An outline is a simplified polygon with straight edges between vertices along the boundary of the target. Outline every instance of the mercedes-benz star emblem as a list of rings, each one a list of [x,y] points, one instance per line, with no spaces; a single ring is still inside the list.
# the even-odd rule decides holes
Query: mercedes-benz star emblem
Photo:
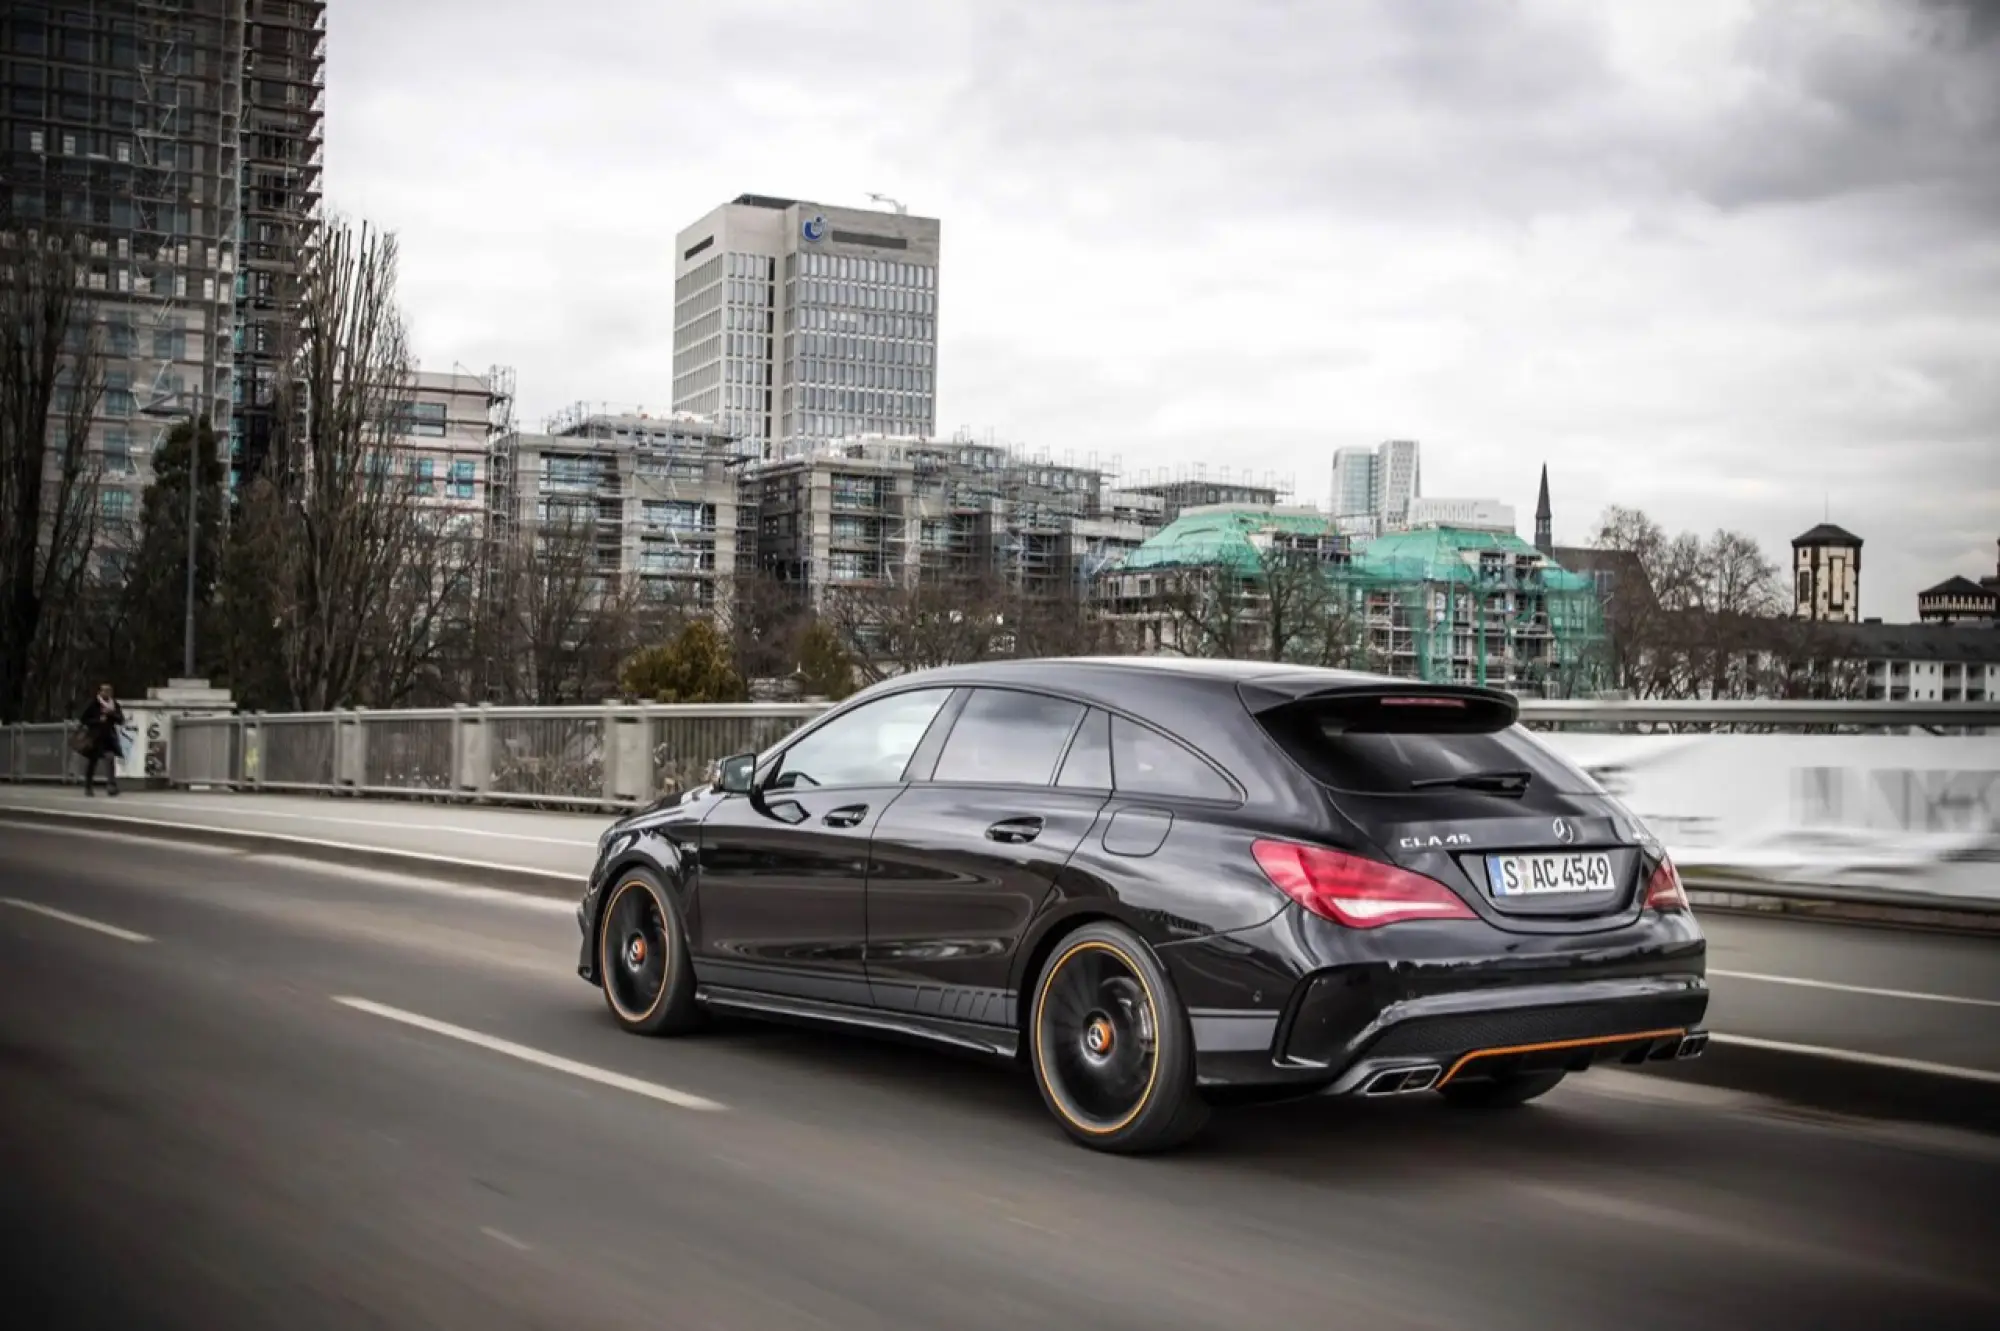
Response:
[[[1567,845],[1574,841],[1575,834],[1570,824],[1562,818],[1556,818],[1553,822],[1552,827],[1553,833],[1558,843]]]

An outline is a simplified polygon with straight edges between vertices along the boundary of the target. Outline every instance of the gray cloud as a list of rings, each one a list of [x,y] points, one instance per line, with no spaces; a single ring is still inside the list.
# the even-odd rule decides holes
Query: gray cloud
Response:
[[[1432,492],[1498,495],[1529,511],[1539,463],[1552,464],[1561,536],[1579,540],[1605,503],[1639,504],[1675,527],[1751,529],[1774,555],[1824,511],[1868,538],[1867,613],[1907,618],[1916,588],[1990,563],[2000,501],[2000,7],[1983,0],[1761,0],[1675,5],[1468,0],[884,0],[849,6],[782,0],[698,6],[615,0],[557,7],[534,0],[350,0],[331,17],[329,185],[335,201],[403,231],[407,299],[431,359],[515,364],[530,417],[571,398],[663,403],[670,385],[672,231],[724,198],[749,189],[851,202],[880,189],[945,220],[941,417],[1055,450],[1119,454],[1127,468],[1206,464],[1292,473],[1305,500],[1323,499],[1332,448],[1399,435],[1423,438]]]

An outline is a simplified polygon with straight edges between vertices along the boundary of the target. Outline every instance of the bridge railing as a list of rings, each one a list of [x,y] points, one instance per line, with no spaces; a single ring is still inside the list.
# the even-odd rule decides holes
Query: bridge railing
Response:
[[[1693,880],[1754,894],[1840,893],[1902,900],[1917,896],[2000,902],[2000,703],[1527,701],[1522,719],[1648,823]],[[706,780],[717,758],[767,748],[826,709],[824,703],[715,705],[612,705],[558,708],[459,707],[429,710],[140,717],[120,774],[192,789],[329,794],[596,812],[624,811]],[[70,747],[73,724],[0,727],[0,782],[77,782],[84,765]]]
[[[165,750],[164,777],[173,786],[410,797],[550,807],[614,809],[633,806],[705,779],[714,760],[732,753],[765,749],[827,708],[825,703],[701,705],[612,705],[571,707],[454,707],[445,709],[242,714],[156,718],[154,748]],[[1979,734],[2000,724],[2000,703],[1528,701],[1521,704],[1524,723],[1538,730],[1591,734]],[[75,723],[0,726],[0,781],[80,782],[84,764],[69,746]]]

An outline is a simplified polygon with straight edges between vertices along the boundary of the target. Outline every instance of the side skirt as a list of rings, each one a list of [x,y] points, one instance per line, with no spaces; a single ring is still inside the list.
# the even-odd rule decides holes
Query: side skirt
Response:
[[[789,995],[777,995],[717,985],[697,985],[695,998],[706,1009],[792,1024],[839,1027],[871,1035],[946,1045],[992,1059],[1014,1060],[1018,1049],[1018,1033],[1013,1029],[962,1022],[910,1013],[857,1008],[848,1005]]]

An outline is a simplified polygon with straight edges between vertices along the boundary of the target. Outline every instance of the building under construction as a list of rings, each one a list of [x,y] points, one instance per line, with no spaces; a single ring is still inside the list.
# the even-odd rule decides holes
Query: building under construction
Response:
[[[535,532],[588,542],[592,564],[606,591],[630,586],[646,603],[707,611],[725,610],[739,558],[739,469],[747,461],[734,438],[702,418],[685,415],[610,414],[575,408],[549,420],[546,433],[509,433],[495,443],[489,465],[488,535],[496,548]]]
[[[1135,548],[1144,535],[1138,525],[1105,512],[1107,467],[1094,460],[1058,459],[961,435],[948,441],[868,436],[789,450],[787,455],[745,470],[746,504],[756,506],[758,566],[769,575],[802,586],[815,601],[827,588],[908,586],[924,579],[991,578],[1020,596],[1052,597],[1077,593],[1104,558],[1104,550],[1121,542]]]
[[[80,248],[86,291],[106,336],[105,387],[91,442],[102,462],[101,516],[112,533],[136,515],[154,447],[176,421],[205,412],[227,436],[240,467],[253,467],[269,436],[270,372],[287,316],[283,280],[308,245],[318,198],[324,0],[73,0],[14,0],[0,16],[0,48],[7,56],[6,99],[0,103],[0,239],[19,246],[61,236]]]
[[[1153,496],[1161,500],[1160,523],[1171,523],[1187,508],[1221,505],[1274,509],[1291,504],[1295,490],[1290,477],[1270,473],[1237,472],[1226,466],[1211,470],[1206,464],[1198,464],[1143,469],[1128,480],[1123,488],[1132,494]]]
[[[1146,645],[1157,650],[1197,650],[1203,625],[1185,623],[1188,614],[1257,617],[1279,551],[1295,576],[1302,558],[1333,592],[1322,604],[1352,645],[1349,665],[1412,679],[1485,685],[1535,696],[1581,696],[1601,687],[1607,635],[1592,580],[1568,571],[1513,533],[1437,526],[1392,533],[1356,546],[1317,510],[1221,506],[1190,509],[1101,576],[1100,598],[1107,614],[1131,626]],[[1207,588],[1226,586],[1233,601],[1188,597],[1190,578]]]

